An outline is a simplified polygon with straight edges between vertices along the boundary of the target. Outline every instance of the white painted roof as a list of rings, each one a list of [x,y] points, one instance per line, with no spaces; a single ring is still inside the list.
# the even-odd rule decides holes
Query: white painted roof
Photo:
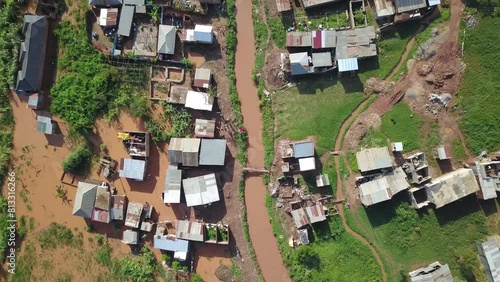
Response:
[[[216,178],[214,173],[206,175],[192,178],[184,179],[182,184],[184,192],[186,198],[186,202],[188,207],[193,206],[204,205],[219,201],[220,199]]]
[[[341,72],[354,71],[358,70],[358,63],[357,58],[349,58],[347,59],[339,59],[338,62],[338,71]]]
[[[303,158],[299,159],[299,163],[300,171],[308,171],[313,170],[316,168],[315,165],[315,159],[314,157],[310,157],[308,158]]]
[[[188,91],[186,98],[186,100],[185,107],[190,108],[197,110],[199,110],[212,111],[214,100],[213,102],[213,97],[210,97],[207,93],[191,91]]]

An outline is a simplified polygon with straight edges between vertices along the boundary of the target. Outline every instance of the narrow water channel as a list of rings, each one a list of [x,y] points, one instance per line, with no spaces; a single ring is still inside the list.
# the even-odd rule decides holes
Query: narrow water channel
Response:
[[[237,79],[237,88],[241,103],[242,113],[244,117],[244,124],[247,130],[249,139],[248,158],[248,167],[264,167],[264,148],[262,142],[262,123],[257,90],[251,79],[251,71],[254,66],[255,59],[251,0],[236,0],[237,38],[238,42],[236,54],[235,72]],[[290,281],[287,271],[283,263],[269,219],[265,203],[266,189],[262,179],[259,175],[247,177],[245,184],[245,197],[250,237],[255,250],[258,262],[265,280],[269,282]]]

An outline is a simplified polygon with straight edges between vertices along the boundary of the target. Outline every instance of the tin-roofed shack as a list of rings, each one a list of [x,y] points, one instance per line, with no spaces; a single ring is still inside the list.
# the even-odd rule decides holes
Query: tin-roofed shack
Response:
[[[131,227],[134,228],[139,228],[142,213],[143,209],[143,205],[138,203],[132,202],[131,201],[128,205],[125,222],[125,226]]]
[[[325,207],[319,202],[311,206],[307,206],[305,209],[311,224],[324,221],[326,220]]]
[[[478,250],[480,261],[482,265],[485,274],[489,282],[496,282],[500,281],[500,252],[497,240],[494,238],[481,242],[477,242],[476,245]]]
[[[165,189],[163,193],[163,199],[164,203],[180,203],[181,193],[182,171],[175,166],[172,165],[167,168],[166,174],[165,185]]]
[[[288,32],[287,34],[287,38],[286,43],[287,41],[287,47],[311,47],[312,45],[311,32],[306,32],[294,31],[292,32]]]
[[[374,26],[369,26],[365,27],[347,30],[336,31],[337,38],[336,51],[336,56],[337,60],[343,59],[356,58],[363,58],[377,56],[376,34]]]
[[[104,223],[109,223],[111,218],[110,216],[111,196],[110,192],[109,192],[107,187],[99,186],[97,190],[94,207],[91,220]]]
[[[188,91],[186,97],[186,101],[184,105],[187,108],[189,108],[197,110],[212,111],[213,109],[214,101],[214,97],[204,92]]]
[[[185,166],[190,166],[197,167],[199,164],[199,153],[201,140],[197,138],[171,138],[168,149],[168,159],[171,164],[179,164]]]
[[[206,175],[192,178],[183,179],[182,184],[186,200],[187,207],[195,206],[211,204],[220,200],[220,198],[216,178],[214,173]]]
[[[111,199],[112,206],[110,212],[110,216],[111,220],[123,220],[128,201],[126,196],[124,195],[112,195]]]
[[[170,235],[158,235],[154,236],[154,240],[153,244],[154,248],[166,251],[173,252],[173,258],[181,261],[185,261],[187,259],[187,255],[189,251],[189,241],[179,239],[174,235],[168,234]]]
[[[122,158],[120,161],[120,165],[119,176],[122,177],[135,180],[138,181],[143,181],[146,171],[146,161],[144,160],[133,159],[127,158]]]
[[[204,230],[205,228],[203,223],[183,220],[178,220],[177,223],[176,232],[176,236],[178,239],[182,239],[192,241],[204,242]]]
[[[392,171],[391,171],[380,177],[368,182],[362,183],[359,187],[360,199],[364,206],[368,206],[389,200],[396,194],[411,187],[406,180],[406,175],[401,167],[398,167]]]
[[[222,166],[225,164],[226,146],[226,140],[222,139],[201,139],[201,146],[199,162],[200,165],[209,165]]]
[[[300,209],[293,210],[291,211],[292,217],[294,221],[296,228],[300,228],[299,229],[310,224],[309,220],[303,208],[298,208]]]
[[[336,31],[334,30],[317,30],[311,32],[312,38],[312,48],[315,49],[335,48],[337,40],[336,39]]]
[[[214,138],[215,134],[215,120],[196,119],[195,124],[195,137],[198,138]]]
[[[379,148],[375,148],[365,149],[360,151],[356,153],[356,157],[359,170],[362,172],[366,172],[392,167],[392,161],[387,147],[383,147]]]
[[[208,89],[211,86],[212,72],[210,69],[202,68],[197,68],[195,71],[195,77],[194,75],[193,86],[195,87]]]
[[[122,242],[126,244],[133,245],[139,244],[138,243],[138,233],[137,231],[129,230],[125,230],[123,233],[123,235]]]

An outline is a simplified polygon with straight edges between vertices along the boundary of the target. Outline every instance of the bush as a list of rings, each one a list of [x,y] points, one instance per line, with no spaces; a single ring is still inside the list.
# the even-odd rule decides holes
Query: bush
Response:
[[[87,145],[82,145],[77,148],[63,161],[62,166],[63,170],[70,173],[75,174],[83,174],[87,173],[90,169],[92,158],[92,153]]]
[[[204,282],[204,281],[198,273],[194,273],[196,274],[193,274],[191,278],[191,282]]]
[[[320,259],[319,254],[310,247],[308,246],[304,246],[297,249],[296,255],[297,261],[308,268],[319,268],[320,266]]]

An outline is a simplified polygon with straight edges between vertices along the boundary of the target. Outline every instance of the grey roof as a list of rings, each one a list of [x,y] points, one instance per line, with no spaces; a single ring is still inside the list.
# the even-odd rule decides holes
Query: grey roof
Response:
[[[326,220],[326,217],[324,208],[322,204],[320,203],[316,203],[315,205],[311,206],[307,206],[305,209],[308,216],[309,220],[311,224],[313,223],[320,222]]]
[[[280,12],[287,11],[291,10],[291,7],[290,0],[276,0],[277,11]]]
[[[125,226],[131,227],[134,228],[138,228],[140,224],[140,220],[141,216],[144,206],[141,204],[133,202],[131,202],[128,204],[125,221]]]
[[[122,5],[122,1],[120,0],[89,0],[89,5],[94,6],[118,6]]]
[[[300,75],[309,73],[310,68],[309,65],[309,61],[308,54],[307,52],[304,52],[300,53],[293,53],[289,55],[290,62],[291,66],[291,74],[294,75]]]
[[[122,242],[126,243],[124,244],[129,244],[134,245],[138,243],[138,232],[136,231],[129,230],[125,230],[123,233],[123,237]]]
[[[322,187],[330,185],[330,183],[329,176],[326,174],[322,175],[317,175],[316,178],[316,186],[318,187]]]
[[[166,171],[165,185],[164,198],[164,203],[180,203],[182,175],[182,171],[174,167],[170,166]]]
[[[475,172],[479,181],[479,184],[481,188],[482,195],[482,199],[486,200],[491,199],[498,197],[496,191],[499,190],[500,192],[500,179],[496,171],[500,171],[500,161],[492,161],[494,162],[485,163],[475,162]],[[491,174],[486,171],[492,168],[495,173]]]
[[[123,0],[123,4],[130,5],[143,5],[145,4],[145,0]]]
[[[136,6],[135,9],[135,13],[140,14],[145,14],[147,13],[146,6],[140,5],[138,6]]]
[[[111,200],[111,205],[110,216],[111,220],[123,220],[127,202],[127,197],[124,195],[112,195]]]
[[[334,30],[317,30],[311,32],[312,40],[312,49],[331,48],[335,48],[336,46],[336,31]]]
[[[193,86],[197,87],[206,88],[210,87],[211,81],[212,72],[210,69],[202,68],[198,68],[195,70],[195,74],[193,82]]]
[[[97,185],[95,184],[83,182],[79,182],[78,185],[74,203],[73,211],[73,215],[80,216],[86,218],[91,218],[92,212],[94,205],[96,197],[97,189]]]
[[[497,240],[493,238],[482,242],[478,242],[477,247],[481,263],[483,267],[485,273],[489,282],[500,282],[500,252]]]
[[[381,177],[368,182],[363,183],[359,186],[360,200],[365,206],[369,206],[375,204],[391,199],[394,195],[400,192],[409,188],[410,186],[406,179],[406,175],[401,167],[397,167],[396,169],[386,174]]]
[[[196,119],[195,124],[195,137],[198,138],[214,138],[215,132],[215,120]]]
[[[349,58],[347,59],[339,59],[338,62],[338,71],[341,72],[354,71],[358,70],[358,59],[356,58]]]
[[[140,181],[142,181],[144,178],[145,173],[146,169],[146,160],[130,159],[126,158],[128,159],[122,159],[123,166],[121,168],[119,172],[119,176]]]
[[[41,88],[45,58],[48,33],[48,22],[46,16],[26,15],[24,17],[24,22],[22,31],[25,38],[25,41],[21,43],[19,60],[20,62],[21,68],[18,72],[16,87],[16,91],[36,92]]]
[[[410,278],[412,282],[453,282],[454,280],[449,267],[448,264],[442,265],[438,262],[434,262],[428,266],[416,270],[409,273]]]
[[[126,36],[130,36],[135,11],[135,7],[133,6],[123,5],[121,12],[120,17],[117,34],[119,35]]]
[[[178,104],[184,105],[186,103],[186,99],[189,88],[186,87],[181,85],[171,85],[167,100],[167,103]]]
[[[426,191],[428,200],[436,205],[436,209],[467,196],[480,190],[473,171],[471,169],[461,168],[434,179],[431,183],[426,185]]]
[[[286,41],[287,47],[311,47],[312,45],[311,32],[309,32],[303,31],[305,32],[298,31],[294,31],[292,32],[288,32],[286,36]]]
[[[410,11],[416,10],[421,8],[425,8],[427,5],[426,0],[395,0],[395,4],[397,13],[409,12]]]
[[[293,144],[294,153],[294,157],[297,158],[311,157],[314,156],[314,143],[311,141],[307,141],[303,142],[298,142]]]
[[[204,240],[204,231],[205,227],[203,223],[183,220],[180,220],[177,222],[176,233],[177,238],[186,240],[203,242]]]
[[[159,28],[158,43],[157,52],[163,54],[174,54],[175,52],[176,34],[176,27],[168,25],[160,25]]]
[[[368,27],[359,28],[348,30],[337,31],[337,37],[336,56],[337,60],[341,59],[354,58],[359,58],[375,56],[377,55],[377,47],[375,41],[376,37],[375,28],[372,26],[366,26]]]
[[[196,138],[183,138],[182,141],[182,165],[185,166],[190,166],[197,167],[199,164],[199,157],[200,143],[200,139]]]
[[[41,116],[37,116],[37,131],[41,133],[48,134],[54,134],[54,127],[52,123],[52,119],[49,117]]]
[[[291,211],[292,217],[297,228],[301,228],[309,224],[310,223],[308,218],[303,208],[298,209],[294,210]]]
[[[374,1],[375,5],[375,9],[376,17],[381,17],[390,16],[395,14],[395,10],[393,4],[390,0],[376,0]]]
[[[168,150],[168,159],[170,163],[178,164],[182,164],[182,138],[171,138],[169,143]]]
[[[226,144],[226,140],[222,139],[202,139],[201,144],[200,156],[199,163],[201,165],[214,165],[223,166],[225,162]]]
[[[329,52],[323,52],[319,53],[312,53],[312,58],[313,66],[316,67],[330,67],[333,65],[332,60],[332,54]]]
[[[305,9],[317,6],[326,4],[335,2],[339,2],[341,0],[302,0],[303,6]]]
[[[362,172],[370,171],[385,168],[392,167],[392,161],[387,147],[382,147],[380,148],[372,148],[363,150],[356,153],[356,157],[359,170]]]
[[[220,200],[219,192],[215,175],[214,173],[210,174],[197,177],[185,179],[182,181],[182,185],[184,192],[186,200],[186,204],[188,207],[195,206],[211,204]]]

